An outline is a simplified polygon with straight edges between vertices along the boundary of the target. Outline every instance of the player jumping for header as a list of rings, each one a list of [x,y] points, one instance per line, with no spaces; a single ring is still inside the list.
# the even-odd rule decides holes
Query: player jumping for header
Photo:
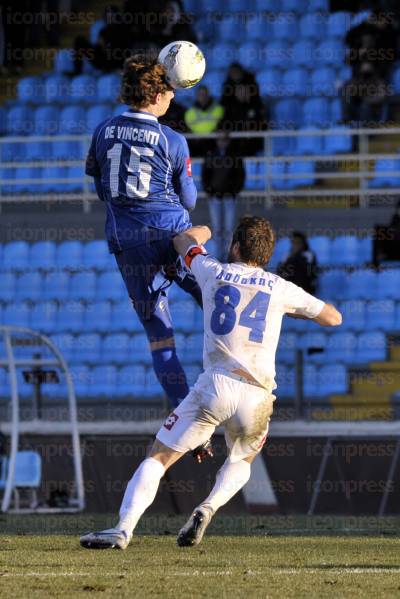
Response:
[[[107,213],[105,230],[110,250],[114,254],[130,297],[148,336],[155,372],[173,408],[189,391],[184,372],[176,354],[173,331],[166,290],[172,280],[192,295],[201,306],[201,290],[192,275],[186,271],[176,272],[175,265],[178,255],[172,243],[173,236],[191,227],[188,211],[194,210],[197,193],[192,177],[188,146],[185,137],[157,121],[166,112],[175,93],[167,81],[164,67],[154,61],[132,56],[124,63],[120,99],[131,107],[121,115],[101,122],[94,132],[86,163],[86,173],[94,178],[97,194],[106,203]]]
[[[186,453],[210,438],[217,426],[223,425],[229,455],[217,475],[215,484],[209,495],[194,511],[178,535],[178,546],[191,546],[199,543],[214,513],[231,499],[249,480],[252,461],[264,445],[273,408],[275,381],[275,355],[284,314],[311,319],[320,325],[333,326],[341,324],[341,314],[333,307],[307,293],[299,287],[263,269],[273,253],[274,234],[269,222],[260,217],[244,217],[234,232],[228,262],[224,264],[209,256],[201,245],[208,240],[210,233],[208,227],[196,227],[175,237],[174,245],[194,274],[202,290],[204,311],[204,371],[186,398],[169,416],[159,431],[149,457],[143,461],[128,484],[120,510],[120,520],[115,528],[83,536],[80,541],[82,546],[88,548],[127,548],[140,517],[154,500],[160,481],[166,470]]]

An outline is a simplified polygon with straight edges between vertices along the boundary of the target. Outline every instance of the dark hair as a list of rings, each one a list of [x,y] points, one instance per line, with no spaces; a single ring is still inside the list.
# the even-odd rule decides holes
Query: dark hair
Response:
[[[264,267],[272,256],[275,243],[275,234],[269,221],[262,217],[258,216],[244,216],[240,221],[233,234],[233,238],[232,243],[239,242],[240,252],[241,257],[244,262],[255,264],[260,267]]]
[[[151,104],[155,96],[159,93],[164,93],[173,89],[167,80],[165,67],[157,62],[156,60],[137,55],[128,58],[124,63],[121,86],[120,99],[123,103],[141,108]]]
[[[309,250],[309,246],[307,238],[305,234],[299,231],[293,231],[291,236],[293,240],[295,238],[296,238],[300,240],[302,242],[304,250]]]

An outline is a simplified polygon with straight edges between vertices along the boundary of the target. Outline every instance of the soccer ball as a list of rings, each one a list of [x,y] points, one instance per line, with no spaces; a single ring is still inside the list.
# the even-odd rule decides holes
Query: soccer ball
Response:
[[[168,80],[173,88],[184,89],[190,88],[197,84],[202,78],[204,74],[206,66],[206,62],[202,51],[193,43],[186,41],[177,41],[169,44],[162,49],[158,57],[158,62],[165,66]]]

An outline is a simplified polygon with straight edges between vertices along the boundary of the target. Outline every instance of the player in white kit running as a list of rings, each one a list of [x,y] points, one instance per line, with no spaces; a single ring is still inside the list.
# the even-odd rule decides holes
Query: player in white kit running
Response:
[[[81,536],[81,545],[87,548],[126,548],[139,519],[155,498],[160,480],[168,468],[187,452],[206,442],[220,424],[224,427],[228,456],[217,475],[215,484],[209,495],[194,511],[178,535],[178,546],[191,546],[200,543],[206,528],[217,509],[228,502],[249,480],[252,461],[264,445],[273,408],[275,381],[275,355],[284,314],[313,320],[321,325],[332,326],[341,324],[341,315],[334,307],[312,296],[298,286],[262,269],[270,258],[274,247],[274,233],[268,221],[261,217],[244,217],[234,232],[228,263],[221,263],[208,255],[202,245],[210,238],[208,227],[193,227],[173,239],[175,247],[195,276],[202,290],[204,315],[204,370],[187,396],[168,417],[159,431],[149,457],[142,462],[127,486],[120,510],[120,519],[116,528]]]

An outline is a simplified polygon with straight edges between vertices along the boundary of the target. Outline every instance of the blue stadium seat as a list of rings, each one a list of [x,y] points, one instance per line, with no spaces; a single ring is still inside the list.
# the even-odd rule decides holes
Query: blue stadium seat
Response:
[[[66,191],[69,183],[65,182],[67,178],[67,169],[63,167],[53,166],[47,166],[40,170],[40,184],[35,186],[34,191],[36,193],[61,193]]]
[[[341,330],[352,331],[362,331],[365,329],[366,317],[366,302],[362,300],[348,300],[342,302],[340,306],[340,310],[343,317],[343,321],[341,326]]]
[[[297,25],[297,18],[295,15],[288,13],[278,13],[274,19],[271,24],[271,33],[272,37],[276,40],[292,40],[296,39],[298,30]]]
[[[102,398],[112,399],[115,389],[117,381],[117,370],[115,366],[101,365],[90,370],[90,380],[91,384],[87,386],[87,397],[91,399]]]
[[[149,342],[146,335],[144,333],[141,333],[130,336],[129,347],[129,353],[128,358],[129,362],[134,363],[142,363],[148,365],[152,363],[152,358],[150,350]]]
[[[299,39],[311,39],[318,40],[323,38],[326,34],[325,28],[326,20],[325,16],[317,12],[313,13],[309,12],[300,18],[299,25]]]
[[[172,320],[174,324],[174,328],[179,331],[191,332],[193,326],[194,316],[194,303],[192,299],[175,302],[171,305]]]
[[[105,363],[113,363],[121,365],[126,364],[128,360],[127,359],[130,349],[130,338],[127,334],[121,333],[114,333],[116,334],[107,335],[102,342],[100,362]]]
[[[70,101],[74,103],[85,104],[93,104],[97,99],[96,93],[97,87],[95,78],[89,75],[82,74],[77,76],[72,79],[70,87]]]
[[[0,302],[11,302],[15,296],[16,280],[16,275],[12,272],[1,272],[0,298]]]
[[[331,122],[329,106],[329,101],[325,98],[311,98],[304,101],[302,109],[303,115],[302,121],[305,126],[309,126],[326,127],[330,126]]]
[[[112,117],[112,111],[109,106],[105,104],[96,105],[89,108],[86,113],[86,132],[93,133],[94,129],[103,121],[108,118]]]
[[[297,66],[308,67],[313,64],[315,59],[316,47],[313,41],[300,39],[300,40],[293,44],[290,50],[291,60],[293,66]]]
[[[305,68],[297,67],[285,71],[282,78],[282,91],[285,96],[305,96],[308,94],[309,78],[307,70]]]
[[[276,357],[277,362],[279,363],[283,362],[284,363],[293,365],[295,363],[296,353],[297,348],[298,344],[297,334],[293,332],[283,332],[280,337]]]
[[[66,173],[67,183],[63,184],[63,188],[59,191],[63,191],[71,193],[75,192],[79,193],[85,190],[91,190],[91,186],[92,182],[90,178],[85,176],[84,169],[80,166],[75,166],[66,168]]]
[[[59,120],[59,128],[60,134],[82,134],[86,132],[86,115],[84,109],[80,106],[67,106],[61,110]]]
[[[6,127],[8,135],[30,135],[33,131],[33,126],[32,111],[25,106],[19,106],[17,105],[10,108],[7,113],[7,122]]]
[[[376,160],[375,165],[375,177],[369,181],[369,187],[377,188],[386,186],[395,187],[400,187],[400,159],[383,158]],[[396,172],[399,174],[389,174],[392,172]]]
[[[143,327],[130,299],[127,297],[112,306],[111,313],[110,331],[139,332],[143,332]]]
[[[68,78],[63,75],[56,74],[50,76],[45,80],[44,87],[44,92],[45,102],[49,104],[68,104],[70,97],[70,83]]]
[[[372,260],[372,248],[373,250],[372,241],[372,237],[366,237],[359,240],[359,263],[361,264],[370,263]]]
[[[82,246],[81,242],[77,241],[64,241],[57,246],[56,253],[56,262],[58,268],[63,269],[77,270],[81,269],[83,265],[82,258]]]
[[[31,245],[29,262],[32,267],[36,269],[40,269],[46,271],[51,270],[55,265],[55,244],[50,241],[44,241],[40,242],[37,242]]]
[[[291,179],[287,179],[287,187],[290,189],[305,185],[310,185],[314,184],[314,178],[315,166],[314,162],[294,161],[289,163],[288,171],[288,175],[296,175],[296,177]]]
[[[68,333],[61,334],[53,334],[49,337],[52,342],[61,353],[66,362],[69,363],[73,356],[74,350],[74,338],[72,334]]]
[[[348,387],[348,376],[346,367],[341,364],[330,364],[321,367],[318,372],[317,379],[318,382],[316,392],[316,397],[322,397],[326,395],[347,393]]]
[[[29,167],[19,167],[15,169],[15,179],[16,181],[13,188],[15,193],[22,194],[30,192],[33,194],[40,192],[42,183],[40,174],[41,170]]]
[[[295,128],[301,123],[301,105],[300,101],[294,98],[287,98],[276,102],[273,109],[273,114],[272,123],[275,128],[287,128],[285,129]]]
[[[51,151],[51,155],[53,159],[68,160],[74,160],[83,159],[86,154],[86,147],[84,143],[79,141],[69,140],[56,140],[52,142]]]
[[[331,100],[330,111],[331,120],[331,124],[337,124],[341,122],[343,118],[342,111],[342,103],[341,98],[335,98]]]
[[[268,42],[264,48],[265,62],[267,67],[274,67],[281,68],[283,63],[290,58],[290,54],[289,49],[286,43],[280,40]]]
[[[209,90],[211,94],[212,94],[218,98],[221,93],[224,80],[224,73],[219,70],[212,70],[208,72],[207,71],[202,82]],[[194,104],[194,98],[193,101]]]
[[[189,363],[200,362],[201,364],[203,357],[203,333],[193,333],[187,337],[186,344],[186,350],[185,355],[181,357],[184,358],[184,362]]]
[[[258,12],[267,12],[274,13],[279,11],[280,3],[278,0],[255,0],[255,10]]]
[[[265,18],[263,13],[254,14],[254,15],[247,19],[246,26],[246,39],[251,40],[256,40],[263,41],[270,38],[272,33],[271,20]]]
[[[70,282],[70,299],[75,300],[91,301],[95,298],[96,284],[96,274],[92,271],[84,271],[73,275]]]
[[[5,325],[9,326],[30,327],[30,318],[31,308],[27,302],[21,302],[15,303],[14,301],[5,306],[3,314],[3,320]]]
[[[74,50],[69,48],[65,48],[58,51],[55,57],[54,64],[54,70],[56,73],[65,74],[72,73],[74,70]]]
[[[348,284],[347,279],[348,275],[341,269],[332,269],[322,272],[319,278],[318,292],[323,297],[329,297],[335,299],[343,297],[345,293]],[[325,253],[321,252],[321,257],[316,251],[317,260],[321,266],[328,264],[330,260],[330,248],[326,248]],[[311,248],[315,251],[314,247],[319,247],[314,245],[313,240],[315,238],[311,238],[310,241]]]
[[[341,332],[337,333],[335,332],[329,335],[325,353],[325,358],[327,362],[334,362],[348,364],[346,365],[354,363],[354,358],[357,345],[357,336],[351,332]]]
[[[365,364],[374,361],[385,360],[387,356],[387,343],[385,334],[382,332],[377,331],[373,332],[365,332],[358,335],[357,350],[355,354],[355,363],[360,364]]]
[[[119,301],[126,297],[127,293],[120,273],[114,270],[115,271],[107,271],[99,275],[97,281],[97,290],[96,297],[100,300],[104,300]]]
[[[32,309],[30,317],[31,321],[30,326],[34,329],[38,330],[46,334],[52,333],[54,331],[55,327],[57,312],[57,304],[52,301],[42,301],[36,304]]]
[[[70,278],[66,272],[58,271],[48,272],[44,279],[43,292],[43,299],[48,300],[54,300],[63,301],[68,298],[69,290],[69,284]]]
[[[82,250],[82,256],[83,264],[85,268],[93,269],[99,271],[106,270],[113,267],[115,264],[115,259],[109,252],[107,242],[103,240],[94,240],[83,245]]]
[[[18,101],[22,103],[36,104],[40,104],[45,101],[44,90],[44,82],[42,78],[38,77],[31,76],[29,77],[25,77],[19,80],[17,85],[17,89]]]
[[[60,306],[56,320],[56,331],[59,332],[79,333],[82,332],[84,312],[85,308],[83,303],[78,301],[67,301]]]
[[[196,382],[198,378],[203,371],[202,367],[198,364],[188,364],[185,368],[185,372],[187,380],[189,387],[192,387]]]
[[[37,135],[52,135],[57,134],[58,130],[59,116],[59,111],[57,107],[49,106],[41,106],[36,109],[34,115],[34,133]]]
[[[246,179],[246,186],[248,190],[265,189],[265,177],[261,178],[260,165],[259,161],[248,159],[245,161]]]
[[[29,300],[34,302],[38,301],[41,297],[42,293],[42,278],[40,274],[36,271],[32,272],[27,272],[23,274],[18,278],[16,286],[16,300],[18,301]]]
[[[97,82],[97,87],[96,100],[99,102],[116,102],[119,94],[120,82],[120,77],[115,74],[111,74],[107,75],[100,76]]]
[[[304,334],[301,338],[300,343],[301,347],[304,351],[305,355],[305,360],[310,363],[321,364],[326,362],[325,350],[326,348],[328,339],[324,332],[308,332]],[[319,348],[324,351],[317,353],[308,353],[309,348]]]
[[[336,37],[343,38],[351,27],[351,16],[350,12],[340,11],[342,12],[334,12],[329,15],[327,24],[327,28],[324,32],[327,37]]]
[[[92,303],[91,303],[86,307],[83,324],[83,331],[91,332],[104,333],[114,330],[111,327],[111,304],[107,301],[97,301]]]
[[[278,136],[271,138],[271,148],[273,156],[284,156],[293,154],[295,151],[297,140],[297,138],[293,136]]]
[[[33,488],[31,487],[39,488],[41,481],[41,458],[39,454],[33,451],[18,451],[16,457],[13,483],[15,488]],[[0,479],[0,488],[4,489],[5,485],[5,476],[4,481]],[[5,468],[8,469],[8,457],[7,460]]]
[[[352,148],[352,139],[351,135],[344,133],[350,130],[347,127],[343,126],[339,128],[344,131],[343,133],[339,132],[337,133],[324,136],[324,152],[327,154],[334,154],[344,152],[351,152]]]
[[[296,390],[295,385],[295,369],[287,367],[283,364],[277,364],[277,374],[276,376],[277,388],[276,392],[279,399],[283,398],[290,398],[292,399],[295,395]]]
[[[387,299],[378,300],[367,302],[366,307],[366,330],[374,330],[378,329],[388,332],[395,330],[395,304],[393,300]]]
[[[323,11],[328,12],[329,10],[329,0],[308,0],[308,10],[309,12],[316,11]]]
[[[6,132],[7,110],[2,106],[0,106],[0,135],[4,135]]]
[[[334,39],[328,39],[319,44],[316,50],[315,57],[317,66],[325,66],[340,67],[344,63],[345,55],[345,51],[344,46],[340,40]]]
[[[296,13],[303,14],[307,11],[307,0],[282,0],[280,3],[280,9],[284,12],[292,12]]]
[[[86,397],[88,393],[88,389],[90,381],[90,372],[88,367],[83,365],[73,364],[70,368],[70,372],[74,387],[75,392],[78,398],[82,398]]]
[[[328,67],[323,67],[314,70],[311,75],[310,86],[311,95],[320,96],[318,95],[333,96],[337,94],[335,82],[336,77],[334,68]]]
[[[279,69],[273,68],[269,68],[259,72],[257,75],[257,81],[259,85],[260,93],[261,96],[279,97],[282,95],[282,90],[281,73]]]
[[[322,153],[323,136],[317,135],[307,135],[307,128],[301,129],[301,131],[305,133],[296,138],[296,144],[295,153],[298,155],[318,155]],[[312,127],[311,130],[315,130]]]
[[[317,396],[319,388],[317,377],[318,373],[317,367],[313,364],[309,364],[305,363],[303,370],[303,390],[305,398],[309,398]]]
[[[97,365],[101,360],[101,339],[99,335],[95,333],[84,333],[75,337],[73,343],[73,354],[70,358],[71,361],[76,364],[88,364]]]
[[[267,270],[269,270],[269,268],[276,267],[280,262],[284,261],[289,251],[290,247],[290,241],[286,236],[281,238],[277,239],[272,257],[268,265]]]
[[[253,70],[257,70],[261,68],[264,64],[264,51],[262,47],[255,42],[247,42],[242,44],[241,44],[237,50],[237,57],[239,62],[247,69]]]
[[[355,298],[372,299],[376,294],[377,285],[378,281],[376,272],[369,269],[361,269],[355,271],[348,276],[346,295],[346,298],[351,299]]]
[[[398,94],[400,93],[400,68],[398,65],[396,69],[395,67],[392,72],[391,79],[391,84],[395,93]]]
[[[124,396],[135,396],[139,398],[145,394],[145,384],[146,370],[144,366],[138,364],[136,365],[132,365],[126,366],[118,370],[117,377],[117,384],[116,389],[119,395]]]
[[[218,31],[218,27],[217,29],[219,23],[214,20],[211,20],[203,15],[196,19],[196,32],[199,41],[202,45],[206,44],[208,45],[213,42],[219,40]]]
[[[234,45],[226,42],[223,39],[222,41],[213,45],[207,58],[207,62],[208,64],[207,69],[224,69],[234,60],[236,49]]]
[[[24,241],[17,241],[13,242],[6,243],[3,249],[3,267],[8,270],[13,271],[21,271],[27,269],[29,266],[29,244]]]
[[[221,19],[217,25],[217,40],[221,42],[232,42],[236,43],[244,38],[245,32],[245,25],[244,20],[241,28],[238,24],[238,20],[232,16],[234,15],[228,15]]]
[[[324,266],[330,264],[331,248],[331,241],[329,237],[320,235],[322,236],[313,236],[308,239],[311,248],[316,255],[319,266]]]
[[[155,398],[163,396],[164,394],[163,390],[157,378],[153,368],[148,368],[146,371],[144,392],[143,396],[146,398]]]
[[[376,290],[376,296],[379,298],[390,298],[400,300],[400,268],[391,268],[383,271],[378,274],[378,282]]]
[[[5,182],[0,184],[0,190],[2,195],[15,194],[15,187],[14,183],[15,179],[15,169],[11,168],[4,168],[0,170],[0,180]],[[0,151],[4,149],[4,145],[2,149],[0,145]],[[6,160],[3,158],[4,162]]]
[[[335,265],[352,265],[352,266],[360,264],[359,259],[359,241],[356,236],[339,235],[332,240],[331,251],[331,263]]]
[[[92,45],[96,44],[100,31],[105,27],[106,23],[104,19],[98,19],[93,23],[91,24],[90,29],[89,38]]]

